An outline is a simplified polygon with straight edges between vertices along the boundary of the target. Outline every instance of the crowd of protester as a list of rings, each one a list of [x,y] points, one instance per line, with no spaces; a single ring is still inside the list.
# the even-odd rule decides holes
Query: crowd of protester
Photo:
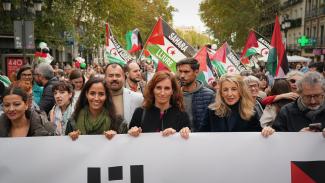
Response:
[[[198,80],[200,64],[193,58],[186,58],[176,63],[177,72],[173,73],[167,70],[158,70],[151,60],[142,60],[138,63],[132,62],[122,65],[118,63],[111,63],[104,66],[96,65],[83,70],[69,65],[65,66],[61,69],[57,66],[43,63],[36,65],[25,65],[8,79],[5,75],[0,75],[0,137],[57,136],[69,135],[74,141],[81,135],[103,135],[111,140],[116,134],[127,134],[137,138],[141,133],[156,132],[160,133],[164,136],[169,136],[178,132],[182,138],[186,139],[190,137],[190,133],[201,132],[260,132],[265,138],[277,132],[322,132],[325,138],[325,97],[324,62],[309,63],[309,67],[295,67],[284,77],[272,78],[264,70],[256,70],[239,74],[225,74],[208,84]]]

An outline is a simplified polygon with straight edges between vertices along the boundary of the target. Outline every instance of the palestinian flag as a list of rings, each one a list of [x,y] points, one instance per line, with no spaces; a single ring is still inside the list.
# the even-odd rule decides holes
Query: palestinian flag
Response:
[[[204,47],[200,49],[194,57],[200,64],[198,79],[204,83],[208,84],[213,81],[215,80],[215,75],[216,75],[214,71],[208,54],[207,49],[208,48]]]
[[[142,49],[143,45],[142,44],[142,40],[141,38],[139,28],[138,30],[137,28],[132,31],[128,31],[126,35],[127,48],[125,49],[127,49],[129,53],[133,53],[138,51]]]
[[[160,17],[159,19],[154,27],[152,32],[148,39],[143,52],[146,56],[151,55],[149,56],[154,57],[161,62],[168,68],[173,72],[176,72],[176,62],[182,59],[189,57],[193,57],[196,51],[184,40],[163,20]]]
[[[134,60],[128,52],[124,49],[113,35],[111,30],[109,27],[108,23],[106,23],[106,44],[105,48],[104,57],[105,61],[109,63],[115,62],[120,64],[123,65]]]
[[[217,51],[211,54],[211,61],[212,65],[216,68],[217,71],[219,76],[220,76],[226,73],[234,74],[238,74],[243,71],[248,69],[240,62],[240,60],[235,52],[231,49],[227,43],[226,41]]]
[[[325,182],[325,176],[324,172],[325,168],[325,161],[292,161],[291,164],[291,182],[294,183],[321,183]]]
[[[284,45],[282,41],[282,37],[280,29],[280,25],[279,23],[278,16],[276,16],[275,24],[271,42],[271,49],[270,49],[267,61],[266,67],[270,74],[271,75],[277,77],[283,77],[289,70],[288,62],[286,53]]]
[[[246,43],[241,55],[241,62],[244,64],[249,64],[250,62],[249,57],[257,53],[255,49],[252,48],[258,48],[258,44],[254,31],[250,31],[249,35],[247,39]]]

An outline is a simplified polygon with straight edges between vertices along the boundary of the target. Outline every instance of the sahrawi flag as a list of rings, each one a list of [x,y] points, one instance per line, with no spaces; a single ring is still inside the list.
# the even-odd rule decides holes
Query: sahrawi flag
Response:
[[[271,42],[271,49],[270,49],[267,61],[266,67],[270,74],[271,75],[277,77],[283,77],[289,70],[288,62],[286,53],[284,45],[282,41],[282,36],[280,30],[280,26],[278,18],[278,16],[276,16],[275,24]]]
[[[189,57],[193,57],[196,51],[184,40],[163,20],[160,17],[159,19],[154,27],[152,32],[148,39],[144,49],[144,54],[148,57],[154,57],[165,65],[169,69],[173,72],[176,72],[176,63],[180,60]]]
[[[122,65],[126,65],[125,64],[134,60],[131,56],[119,43],[113,35],[107,22],[105,26],[106,30],[106,42],[104,56],[106,62],[111,63],[118,63]]]
[[[128,31],[126,35],[127,49],[129,53],[133,53],[138,51],[142,49],[143,45],[142,44],[142,40],[141,38],[139,28],[138,30],[137,28],[132,31]]]

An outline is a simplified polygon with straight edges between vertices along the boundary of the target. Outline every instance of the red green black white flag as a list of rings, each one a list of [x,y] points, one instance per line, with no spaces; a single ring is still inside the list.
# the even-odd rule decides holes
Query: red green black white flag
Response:
[[[280,25],[279,23],[278,16],[276,16],[275,24],[272,37],[271,43],[271,47],[269,51],[266,67],[270,74],[271,75],[277,77],[284,77],[285,75],[289,70],[288,62],[286,52],[284,45],[282,41],[282,37],[280,29]]]
[[[126,35],[127,48],[125,49],[127,49],[129,53],[133,53],[138,51],[142,49],[143,45],[142,44],[142,40],[141,38],[139,28],[138,30],[137,28],[132,31],[128,31]]]

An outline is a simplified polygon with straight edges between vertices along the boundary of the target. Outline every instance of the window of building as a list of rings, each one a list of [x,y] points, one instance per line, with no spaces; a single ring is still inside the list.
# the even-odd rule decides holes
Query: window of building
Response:
[[[316,26],[314,26],[313,29],[312,36],[313,38],[317,38],[316,30]]]
[[[320,35],[320,44],[323,45],[324,41],[324,25],[321,26]]]

